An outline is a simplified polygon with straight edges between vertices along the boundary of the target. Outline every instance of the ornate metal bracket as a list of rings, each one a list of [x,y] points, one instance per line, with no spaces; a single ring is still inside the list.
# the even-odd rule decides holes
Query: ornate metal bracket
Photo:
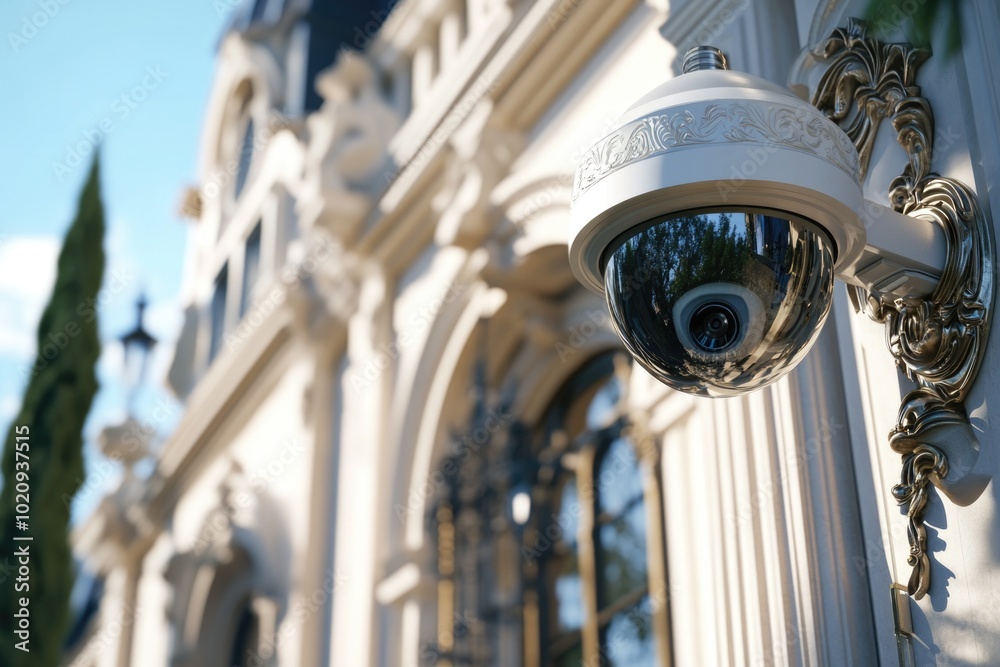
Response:
[[[867,35],[865,22],[851,18],[846,28],[839,28],[813,50],[813,56],[830,63],[814,94],[813,104],[839,123],[858,148],[862,177],[866,172],[880,121],[889,118],[909,161],[902,174],[890,184],[889,198],[892,208],[904,214],[934,222],[944,230],[948,243],[946,265],[935,292],[928,299],[893,299],[855,287],[850,288],[855,307],[886,326],[886,342],[900,369],[919,386],[904,397],[895,428],[889,434],[890,447],[904,456],[901,480],[891,491],[898,502],[907,507],[911,573],[907,592],[916,599],[924,597],[931,582],[923,514],[928,498],[928,483],[937,482],[948,473],[947,455],[933,444],[943,428],[969,424],[964,403],[984,356],[990,326],[995,274],[993,230],[979,207],[975,193],[960,182],[930,172],[935,135],[930,104],[915,83],[917,70],[931,52],[904,44],[887,44]]]

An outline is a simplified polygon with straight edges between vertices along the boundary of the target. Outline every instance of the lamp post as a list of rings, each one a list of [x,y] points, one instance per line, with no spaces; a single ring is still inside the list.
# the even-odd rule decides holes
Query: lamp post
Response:
[[[149,443],[152,433],[138,422],[134,416],[134,404],[145,375],[149,356],[158,341],[143,327],[144,312],[148,302],[143,294],[136,301],[136,326],[120,337],[124,355],[123,374],[128,393],[127,402],[127,415],[125,421],[121,424],[104,428],[98,438],[98,443],[103,454],[107,458],[124,463],[127,478],[131,475],[133,465],[149,454]]]
[[[124,373],[126,384],[128,388],[128,410],[131,415],[137,393],[144,379],[149,357],[157,342],[156,338],[145,329],[143,321],[145,308],[149,305],[145,295],[140,295],[136,303],[136,324],[134,328],[119,338],[123,348],[124,356]]]

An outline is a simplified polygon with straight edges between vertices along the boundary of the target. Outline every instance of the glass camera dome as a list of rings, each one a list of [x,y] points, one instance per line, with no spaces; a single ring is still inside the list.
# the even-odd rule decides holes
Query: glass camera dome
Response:
[[[638,231],[634,229],[617,245],[609,246],[604,276],[606,297],[614,324],[628,351],[652,374],[673,389],[702,396],[730,396],[746,393],[776,381],[798,363],[816,340],[831,307],[834,281],[834,247],[829,237],[818,226],[786,214],[749,210],[695,212],[653,220]]]

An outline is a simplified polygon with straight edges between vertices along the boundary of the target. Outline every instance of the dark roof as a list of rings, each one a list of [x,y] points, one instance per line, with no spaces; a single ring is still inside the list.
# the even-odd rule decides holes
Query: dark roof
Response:
[[[304,23],[310,26],[309,37],[305,55],[307,64],[307,88],[304,101],[306,111],[318,110],[323,100],[315,90],[314,83],[318,73],[332,64],[342,49],[363,50],[379,30],[391,11],[401,0],[314,0],[304,3],[287,0],[247,0],[235,10],[224,33],[239,32],[251,39],[258,35],[263,35],[275,29],[291,31],[295,26]]]

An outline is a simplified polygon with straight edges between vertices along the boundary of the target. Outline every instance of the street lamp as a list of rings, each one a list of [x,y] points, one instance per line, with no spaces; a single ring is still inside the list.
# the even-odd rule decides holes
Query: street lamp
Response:
[[[98,436],[98,444],[105,457],[124,463],[126,477],[133,476],[132,468],[139,461],[149,455],[149,445],[152,435],[151,429],[147,428],[134,417],[134,403],[144,380],[150,354],[158,341],[145,329],[143,321],[145,308],[148,304],[145,295],[140,295],[136,303],[136,326],[119,338],[123,351],[123,374],[128,394],[126,420],[121,424],[104,428]]]
[[[140,295],[136,303],[136,324],[134,328],[120,337],[124,355],[124,375],[129,394],[128,401],[129,412],[131,413],[135,398],[144,379],[150,354],[157,343],[157,339],[145,329],[143,321],[144,317],[144,312],[148,304],[145,295]]]

